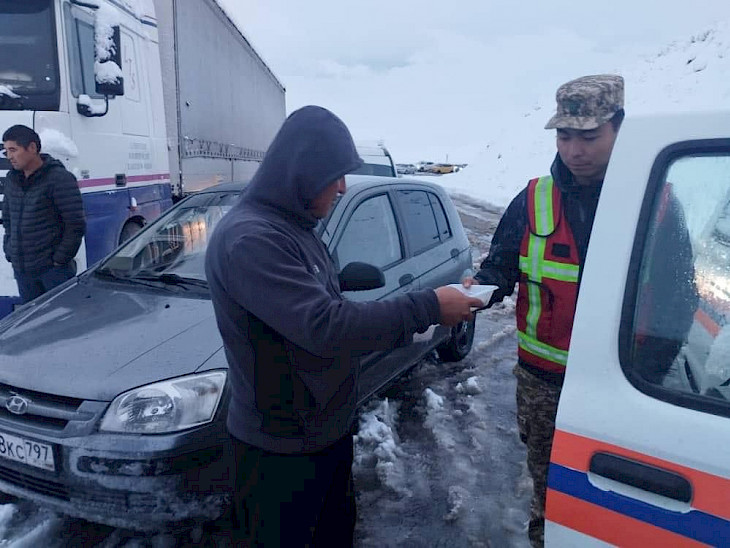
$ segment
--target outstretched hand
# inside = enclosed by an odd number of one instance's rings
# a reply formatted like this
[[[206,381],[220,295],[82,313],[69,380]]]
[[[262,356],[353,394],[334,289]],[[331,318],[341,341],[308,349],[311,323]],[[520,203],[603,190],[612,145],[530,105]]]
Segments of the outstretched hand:
[[[473,297],[469,297],[465,295],[457,289],[450,287],[439,287],[435,292],[439,302],[441,318],[440,323],[447,326],[455,326],[461,322],[470,320],[473,316],[472,308],[481,308],[483,305],[482,301]]]
[[[461,282],[464,287],[468,289],[469,288],[473,285],[479,285],[478,281],[472,277],[464,277]]]

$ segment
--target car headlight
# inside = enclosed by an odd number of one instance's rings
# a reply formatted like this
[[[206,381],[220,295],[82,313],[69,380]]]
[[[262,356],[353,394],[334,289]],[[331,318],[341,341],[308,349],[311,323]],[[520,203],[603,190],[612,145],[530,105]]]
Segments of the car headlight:
[[[213,371],[150,384],[122,394],[115,398],[105,414],[100,427],[101,431],[145,434],[157,434],[175,432],[210,422],[214,416],[221,398],[227,375],[227,371]]]

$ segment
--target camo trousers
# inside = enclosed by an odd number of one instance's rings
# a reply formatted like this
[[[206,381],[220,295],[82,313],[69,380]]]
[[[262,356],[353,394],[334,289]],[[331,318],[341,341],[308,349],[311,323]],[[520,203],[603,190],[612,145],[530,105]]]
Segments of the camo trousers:
[[[533,480],[533,496],[531,501],[530,518],[528,533],[532,547],[542,547],[544,543],[544,513],[548,470],[555,426],[555,421],[561,388],[543,380],[518,365],[512,370],[517,379],[516,399],[517,403],[517,415],[520,437],[527,447],[527,462],[529,471]]]

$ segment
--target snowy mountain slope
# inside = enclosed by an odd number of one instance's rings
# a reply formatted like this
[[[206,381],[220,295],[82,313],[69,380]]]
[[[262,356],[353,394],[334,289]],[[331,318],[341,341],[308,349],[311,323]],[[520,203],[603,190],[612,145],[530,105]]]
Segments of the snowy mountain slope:
[[[673,42],[662,49],[616,69],[626,79],[626,107],[627,115],[712,109],[730,109],[730,21],[724,21],[686,40]],[[537,99],[533,108],[519,115],[503,112],[501,128],[490,133],[489,140],[483,144],[482,151],[467,168],[456,174],[440,178],[438,182],[454,192],[469,195],[503,207],[522,189],[530,178],[546,174],[555,153],[554,132],[543,130],[544,125],[555,110],[553,90],[549,90]]]

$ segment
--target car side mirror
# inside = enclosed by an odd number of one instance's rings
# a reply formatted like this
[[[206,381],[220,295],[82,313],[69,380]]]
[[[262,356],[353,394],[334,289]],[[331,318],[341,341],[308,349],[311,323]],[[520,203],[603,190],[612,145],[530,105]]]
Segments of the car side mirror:
[[[385,278],[381,269],[370,264],[361,262],[351,262],[343,268],[338,277],[341,291],[359,291],[375,289],[385,286]]]

